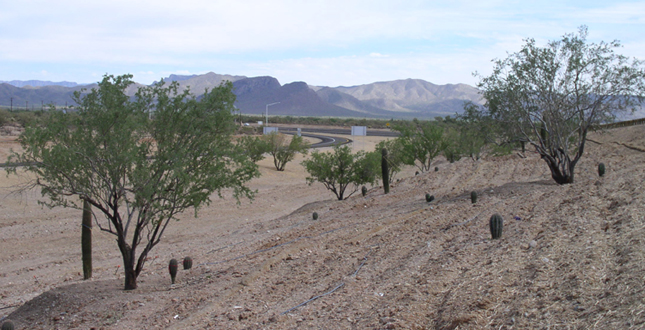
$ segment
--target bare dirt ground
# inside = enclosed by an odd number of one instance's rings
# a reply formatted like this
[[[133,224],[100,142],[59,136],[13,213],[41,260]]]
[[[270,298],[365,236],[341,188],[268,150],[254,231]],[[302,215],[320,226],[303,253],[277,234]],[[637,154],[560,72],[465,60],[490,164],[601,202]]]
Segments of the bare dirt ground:
[[[560,187],[553,183],[545,163],[534,153],[485,158],[476,162],[466,158],[452,164],[438,158],[438,170],[414,176],[415,168],[408,168],[386,196],[380,187],[371,188],[366,196],[356,195],[345,201],[337,201],[321,184],[307,185],[299,159],[287,165],[285,172],[276,172],[268,158],[260,163],[263,176],[249,185],[259,191],[253,203],[243,200],[240,206],[228,195],[200,211],[198,219],[188,213],[170,226],[160,245],[154,249],[135,291],[123,291],[121,260],[113,236],[94,231],[94,276],[90,281],[81,280],[80,211],[42,208],[35,203],[41,195],[37,190],[14,196],[9,191],[28,177],[0,177],[0,317],[10,319],[21,329],[504,329],[645,329],[645,209],[645,125],[592,134],[584,156],[576,169],[576,183]],[[166,264],[171,258],[193,257],[195,265],[190,271],[180,270],[177,284],[171,286]],[[500,240],[491,240],[487,221],[494,212],[504,217],[504,233]],[[8,146],[15,146],[11,136],[0,139],[0,157],[6,157]],[[378,138],[363,138],[359,147],[370,151]],[[607,165],[607,174],[599,179],[596,168],[599,161]],[[478,191],[479,201],[474,206],[470,201],[470,191]],[[436,201],[425,203],[426,192],[436,196]],[[314,211],[321,216],[316,222],[310,217]]]

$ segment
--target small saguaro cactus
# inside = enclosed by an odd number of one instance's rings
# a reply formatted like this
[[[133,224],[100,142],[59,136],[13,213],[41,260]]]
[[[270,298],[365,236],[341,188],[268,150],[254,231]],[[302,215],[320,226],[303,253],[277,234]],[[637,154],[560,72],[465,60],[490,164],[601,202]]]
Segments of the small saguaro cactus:
[[[318,214],[317,212],[313,212],[312,216],[313,220],[317,220],[318,218]]]
[[[388,155],[388,151],[386,148],[382,148],[381,152],[382,154],[382,161],[381,165],[382,171],[382,175],[384,191],[384,194],[388,194],[390,189],[389,182],[389,174]]]
[[[425,198],[427,202],[431,202],[436,198],[432,195],[430,195],[429,193],[425,195]]]
[[[435,169],[435,172],[439,171],[439,168],[437,167],[435,167],[434,171]]]
[[[193,262],[192,258],[190,257],[185,257],[183,260],[183,268],[184,270],[188,270],[192,268]]]
[[[498,214],[494,214],[490,219],[489,224],[492,237],[492,239],[497,239],[501,237],[503,228],[503,218]]]
[[[83,277],[85,281],[86,280],[92,277],[92,214],[91,207],[90,203],[86,200],[83,201],[82,222],[82,230],[81,241]]]
[[[476,191],[472,191],[471,194],[471,201],[473,204],[477,203],[477,200],[478,196]]]
[[[14,325],[11,321],[7,321],[3,323],[1,329],[4,330],[14,330]]]
[[[367,190],[366,186],[362,186],[361,190],[362,196],[366,196],[368,190]]]
[[[598,173],[600,177],[603,177],[605,173],[605,164],[603,163],[599,163],[598,166]]]
[[[175,259],[171,259],[169,263],[169,271],[171,278],[172,284],[175,284],[175,281],[178,269],[178,261]]]

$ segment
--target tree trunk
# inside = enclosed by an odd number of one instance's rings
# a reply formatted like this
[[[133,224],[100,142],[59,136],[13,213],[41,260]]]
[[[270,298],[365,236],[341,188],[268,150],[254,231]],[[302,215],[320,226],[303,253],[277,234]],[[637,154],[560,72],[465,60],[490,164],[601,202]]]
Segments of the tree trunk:
[[[118,239],[118,244],[122,254],[124,271],[125,277],[124,290],[133,290],[137,288],[137,284],[136,280],[137,278],[137,274],[135,268],[135,261],[134,252],[127,243],[126,244],[122,237]]]
[[[92,221],[91,206],[88,201],[83,201],[82,226],[82,261],[83,267],[84,281],[92,277]]]
[[[574,182],[574,174],[575,162],[572,162],[570,158],[567,155],[560,151],[556,151],[551,155],[542,155],[542,157],[547,163],[550,169],[553,178],[556,183],[561,184],[570,184]]]

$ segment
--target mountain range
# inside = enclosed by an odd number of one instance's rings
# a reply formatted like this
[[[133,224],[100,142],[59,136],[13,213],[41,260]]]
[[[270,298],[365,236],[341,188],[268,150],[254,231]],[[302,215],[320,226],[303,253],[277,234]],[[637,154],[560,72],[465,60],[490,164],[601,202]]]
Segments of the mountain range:
[[[294,82],[281,85],[277,79],[269,76],[253,77],[215,74],[211,72],[203,75],[171,75],[163,81],[176,81],[182,90],[189,88],[193,93],[200,95],[207,89],[215,87],[227,80],[232,82],[237,99],[235,106],[244,114],[265,114],[267,104],[278,103],[270,106],[269,115],[355,117],[384,118],[433,118],[437,116],[453,115],[462,111],[464,101],[470,101],[481,104],[482,100],[477,89],[465,84],[438,85],[419,79],[410,79],[381,82],[349,87],[335,87],[311,86],[304,82]],[[54,82],[33,81],[22,81],[0,82],[0,106],[10,106],[12,101],[15,108],[39,109],[44,105],[53,103],[58,106],[74,105],[71,96],[76,90],[96,88],[96,84],[83,85],[67,82],[54,83]],[[136,84],[129,88],[128,94],[133,95],[137,88],[144,85]]]

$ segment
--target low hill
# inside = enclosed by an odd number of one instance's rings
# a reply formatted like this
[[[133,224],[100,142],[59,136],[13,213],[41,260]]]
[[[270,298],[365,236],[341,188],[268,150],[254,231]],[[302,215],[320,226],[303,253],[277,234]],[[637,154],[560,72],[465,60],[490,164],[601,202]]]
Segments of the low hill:
[[[576,169],[576,183],[563,186],[555,185],[544,162],[534,153],[485,158],[475,162],[466,158],[451,164],[440,158],[435,163],[439,170],[413,176],[408,168],[386,196],[380,187],[371,188],[364,198],[360,194],[339,202],[319,184],[306,185],[302,168],[291,162],[284,173],[272,170],[269,159],[260,164],[263,176],[251,184],[259,193],[254,203],[235,206],[229,194],[201,211],[199,219],[186,214],[168,232],[146,265],[138,290],[123,293],[119,254],[111,236],[97,234],[95,276],[91,282],[80,280],[79,214],[63,210],[44,211],[33,206],[36,193],[26,195],[21,204],[16,196],[4,198],[0,230],[3,269],[0,287],[4,306],[21,305],[5,311],[20,327],[33,329],[142,328],[196,329],[510,329],[560,328],[583,329],[638,329],[645,324],[643,309],[645,261],[645,213],[642,206],[645,201],[645,125],[591,133],[585,154]],[[193,269],[179,273],[177,285],[170,285],[166,261],[189,255],[196,261]],[[487,219],[496,212],[505,219],[502,239],[491,240]],[[596,171],[598,162],[607,164],[607,174],[600,179]],[[367,136],[360,144],[370,149],[376,141]],[[473,205],[469,197],[471,190],[479,193],[479,201]],[[426,192],[437,197],[431,204],[424,201]],[[310,217],[314,211],[321,215],[315,222]]]

